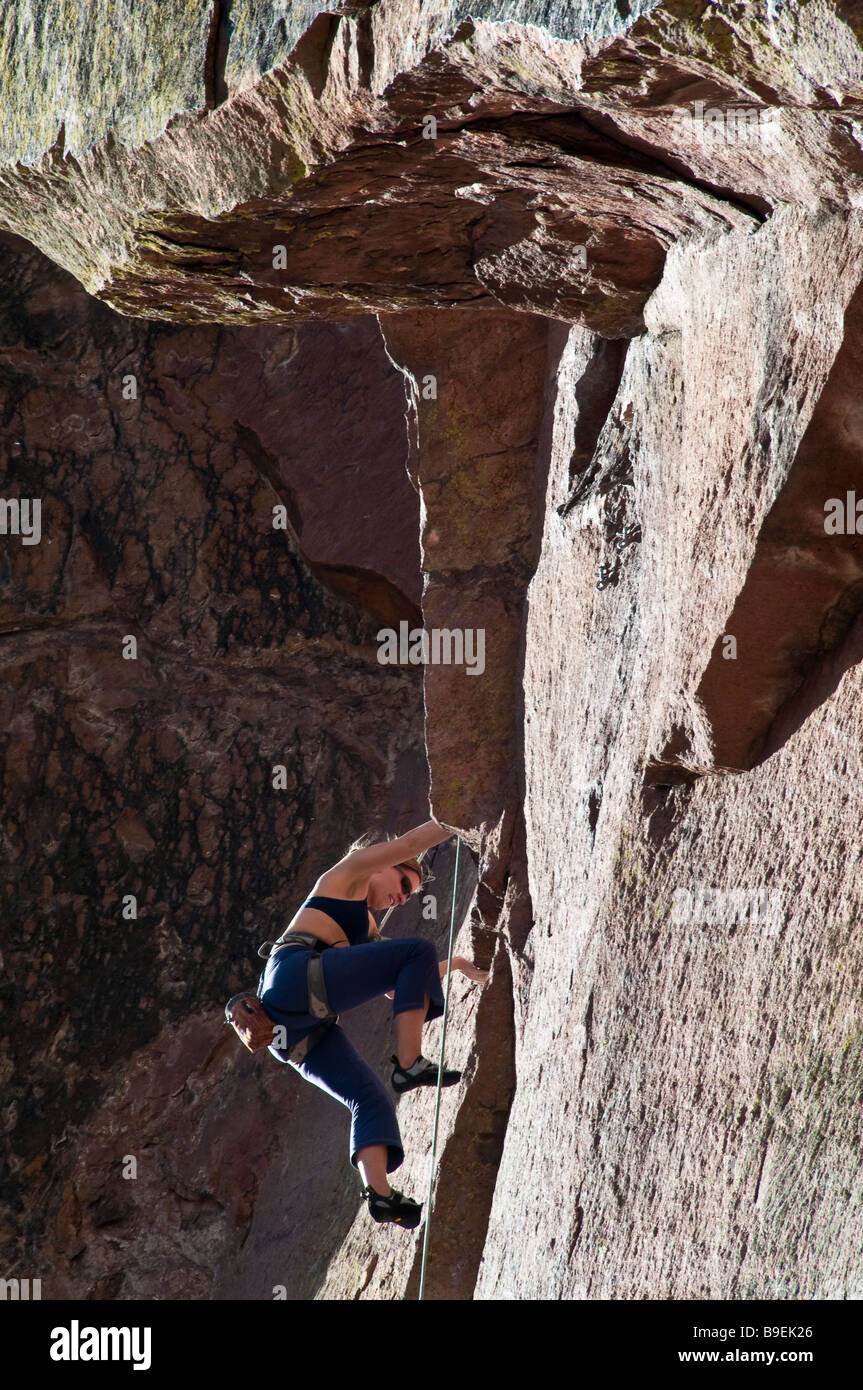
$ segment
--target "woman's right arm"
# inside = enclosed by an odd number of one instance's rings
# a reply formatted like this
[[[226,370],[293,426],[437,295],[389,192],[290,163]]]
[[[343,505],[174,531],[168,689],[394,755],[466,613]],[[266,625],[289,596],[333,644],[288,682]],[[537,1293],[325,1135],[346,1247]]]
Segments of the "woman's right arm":
[[[453,833],[432,819],[422,825],[392,840],[385,841],[352,851],[334,866],[330,873],[347,871],[355,878],[367,878],[379,870],[397,865],[405,860],[418,857],[421,853],[450,838]]]

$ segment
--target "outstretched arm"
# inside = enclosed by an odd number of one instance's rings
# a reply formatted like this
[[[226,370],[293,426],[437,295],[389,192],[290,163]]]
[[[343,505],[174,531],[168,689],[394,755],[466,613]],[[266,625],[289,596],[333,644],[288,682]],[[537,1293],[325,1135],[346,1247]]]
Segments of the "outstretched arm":
[[[452,972],[457,971],[469,979],[483,983],[487,982],[490,972],[481,970],[465,957],[453,957],[452,964]],[[447,960],[442,960],[439,964],[439,973],[441,978],[445,977],[447,970]]]
[[[340,869],[349,867],[357,877],[367,877],[381,869],[392,867],[407,859],[416,858],[425,851],[450,838],[453,833],[432,819],[422,825],[392,840],[380,842],[351,852],[335,867]]]

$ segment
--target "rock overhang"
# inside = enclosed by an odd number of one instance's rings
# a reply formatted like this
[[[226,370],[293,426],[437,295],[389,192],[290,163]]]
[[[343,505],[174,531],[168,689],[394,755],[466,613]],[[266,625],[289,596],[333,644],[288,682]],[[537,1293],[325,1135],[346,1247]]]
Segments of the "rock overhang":
[[[507,3],[429,7],[382,2],[317,14],[305,6],[275,42],[275,4],[214,7],[207,29],[192,26],[190,44],[202,62],[199,82],[177,57],[164,11],[164,92],[135,123],[131,91],[98,138],[67,140],[65,121],[53,148],[0,170],[0,223],[30,240],[121,313],[176,322],[206,321],[254,324],[433,308],[513,309],[582,324],[607,337],[629,337],[644,331],[643,307],[661,277],[666,251],[675,242],[757,227],[780,204],[857,206],[863,194],[863,58],[849,7],[822,3],[795,14],[769,6],[721,6],[672,0],[615,23],[608,7],[591,8],[595,28],[585,31],[585,6]],[[219,80],[214,75],[213,24],[226,26]],[[251,8],[258,12],[257,52],[250,36]]]

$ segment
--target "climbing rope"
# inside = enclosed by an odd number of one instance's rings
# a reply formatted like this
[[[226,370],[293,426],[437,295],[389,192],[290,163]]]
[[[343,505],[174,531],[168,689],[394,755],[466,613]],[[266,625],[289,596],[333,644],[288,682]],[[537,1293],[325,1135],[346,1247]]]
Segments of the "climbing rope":
[[[457,839],[452,894],[452,901],[446,977],[446,991],[440,1048],[431,1158],[430,1166],[419,1290],[419,1302],[424,1299],[425,1277],[431,1219],[437,1141],[444,1060],[444,1054],[450,986],[458,878],[460,840]]]

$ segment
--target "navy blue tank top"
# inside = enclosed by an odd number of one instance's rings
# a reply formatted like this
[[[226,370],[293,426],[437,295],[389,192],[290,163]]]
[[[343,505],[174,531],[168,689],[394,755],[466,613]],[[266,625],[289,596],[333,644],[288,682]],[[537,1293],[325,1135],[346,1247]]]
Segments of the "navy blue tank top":
[[[369,928],[368,905],[366,900],[346,900],[322,896],[311,896],[300,906],[315,908],[327,914],[340,926],[351,945],[363,944],[369,940]]]

